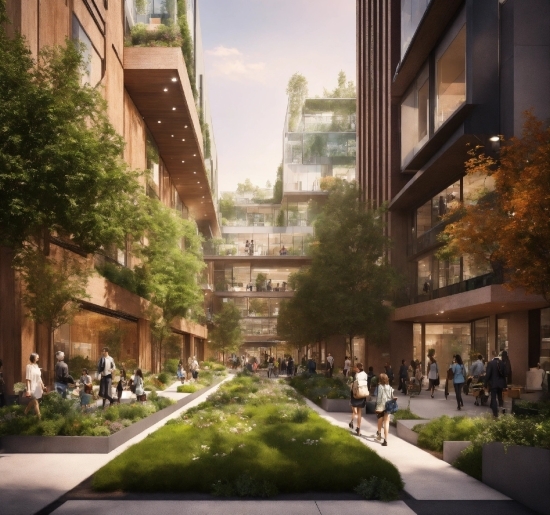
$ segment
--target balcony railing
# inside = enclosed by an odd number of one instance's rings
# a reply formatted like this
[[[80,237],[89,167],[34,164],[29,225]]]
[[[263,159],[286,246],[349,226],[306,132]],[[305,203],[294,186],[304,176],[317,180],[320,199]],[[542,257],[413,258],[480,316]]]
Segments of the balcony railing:
[[[203,244],[203,256],[239,256],[243,257],[248,256],[252,257],[273,256],[288,257],[307,256],[309,252],[309,243],[305,242],[291,246],[283,246],[280,244],[263,244],[255,245],[252,251],[245,248],[243,244],[227,244],[213,245],[207,242]]]

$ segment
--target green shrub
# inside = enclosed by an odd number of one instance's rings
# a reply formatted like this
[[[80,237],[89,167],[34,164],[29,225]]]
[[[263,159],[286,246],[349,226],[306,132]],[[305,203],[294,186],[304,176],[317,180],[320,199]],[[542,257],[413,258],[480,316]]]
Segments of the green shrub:
[[[196,392],[199,388],[197,385],[193,384],[188,384],[184,385],[181,385],[177,387],[177,392],[180,393],[192,393]]]
[[[159,382],[163,383],[164,385],[168,385],[172,380],[172,376],[169,374],[165,372],[163,372],[159,374],[157,378]]]
[[[381,478],[374,476],[369,479],[362,479],[358,486],[353,491],[367,500],[379,500],[387,502],[397,500],[399,497],[399,488],[393,483],[384,478]]]
[[[158,26],[155,30],[148,30],[147,25],[139,23],[132,27],[130,36],[126,41],[127,46],[167,47],[180,47],[182,43],[181,35],[179,29],[176,25],[170,27],[162,24]]]
[[[75,379],[81,376],[82,369],[87,369],[89,373],[93,372],[96,368],[97,364],[83,356],[78,355],[73,357],[67,361],[69,372]]]
[[[312,374],[304,373],[291,379],[290,384],[305,397],[320,405],[323,397],[334,399],[348,399],[350,396],[350,388],[341,378],[328,378],[319,374]]]
[[[465,473],[481,481],[482,481],[482,446],[473,444],[463,450],[453,464],[453,466]]]
[[[395,421],[400,420],[420,420],[423,418],[411,412],[410,408],[406,408],[404,409],[400,409],[395,413],[394,413],[393,417]]]
[[[267,498],[272,497],[278,494],[278,490],[275,484],[269,481],[256,479],[247,473],[245,473],[236,478],[234,481],[218,481],[212,485],[212,495],[223,497],[230,497],[234,496],[243,497],[254,497]]]
[[[175,375],[177,374],[178,365],[179,363],[179,359],[175,358],[173,359],[169,359],[165,361],[164,367],[164,371],[168,373],[168,374]]]
[[[418,446],[424,449],[441,452],[443,451],[443,441],[472,441],[480,431],[487,426],[487,419],[483,418],[469,418],[465,416],[451,417],[445,415],[433,420],[419,427]],[[418,426],[414,426],[413,430],[417,430]]]
[[[111,432],[108,427],[104,426],[97,426],[99,427],[95,427],[90,430],[91,436],[110,436]]]

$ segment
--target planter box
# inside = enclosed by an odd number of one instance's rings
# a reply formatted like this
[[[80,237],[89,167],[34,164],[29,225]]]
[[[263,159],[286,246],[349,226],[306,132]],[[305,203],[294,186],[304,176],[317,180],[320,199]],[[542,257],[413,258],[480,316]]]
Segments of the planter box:
[[[22,453],[61,453],[106,454],[110,452],[192,401],[221,382],[221,380],[211,386],[200,390],[161,410],[109,436],[102,437],[90,436],[4,436],[0,438],[0,450],[7,454]]]
[[[324,396],[321,400],[321,405],[322,409],[328,412],[340,412],[351,413],[351,407],[349,399],[329,399]]]
[[[418,439],[418,433],[412,430],[413,427],[420,424],[425,424],[429,422],[429,420],[398,420],[396,423],[397,432],[397,436],[402,439],[414,445],[417,445]]]
[[[472,443],[469,441],[443,441],[443,460],[449,464],[453,464],[459,456],[462,451],[468,447]]]
[[[550,515],[550,503],[548,499],[548,488],[550,484],[550,450],[523,446],[509,446],[506,452],[502,443],[491,443],[483,446],[482,471],[482,480],[486,484],[537,512],[544,515]]]

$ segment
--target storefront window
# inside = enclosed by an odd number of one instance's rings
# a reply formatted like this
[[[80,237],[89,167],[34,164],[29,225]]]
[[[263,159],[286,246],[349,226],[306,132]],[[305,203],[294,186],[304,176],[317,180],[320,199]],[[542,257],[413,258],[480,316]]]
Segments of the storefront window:
[[[439,364],[440,370],[445,370],[452,363],[453,355],[460,354],[467,368],[468,368],[470,363],[471,331],[469,323],[444,324],[437,324],[425,323],[426,353],[431,348],[435,349],[435,357]]]
[[[442,288],[460,282],[460,258],[455,258],[451,260],[442,260],[438,261],[438,280],[439,288]]]
[[[436,92],[437,104],[435,128],[439,128],[466,100],[466,27],[463,20],[465,16],[461,16],[455,25],[462,26],[457,31],[454,27],[443,42],[436,54]]]
[[[539,361],[543,369],[550,372],[550,308],[546,308],[541,310],[541,339],[540,356]]]
[[[416,323],[413,326],[413,359],[415,360],[419,359],[420,361],[420,356],[422,352],[422,324]]]
[[[473,323],[474,329],[474,333],[471,359],[473,360],[477,359],[477,355],[480,354],[485,358],[488,359],[489,355],[489,318],[482,318],[484,319],[477,320]]]
[[[497,322],[497,340],[498,350],[501,351],[505,350],[508,351],[508,322],[507,318],[498,317]]]
[[[429,75],[428,66],[425,66],[412,86],[401,105],[401,149],[402,165],[405,165],[418,151],[428,139],[429,125]]]

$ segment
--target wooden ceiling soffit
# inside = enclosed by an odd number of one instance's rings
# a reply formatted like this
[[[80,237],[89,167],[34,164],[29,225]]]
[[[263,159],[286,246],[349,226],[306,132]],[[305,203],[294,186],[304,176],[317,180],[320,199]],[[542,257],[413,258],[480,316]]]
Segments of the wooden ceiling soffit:
[[[210,189],[203,154],[203,142],[199,119],[184,60],[180,48],[152,47],[126,47],[124,51],[124,85],[156,143],[161,157],[182,200],[189,209],[190,214],[200,225],[209,224],[213,235],[220,236],[220,230],[214,204],[215,200]]]

